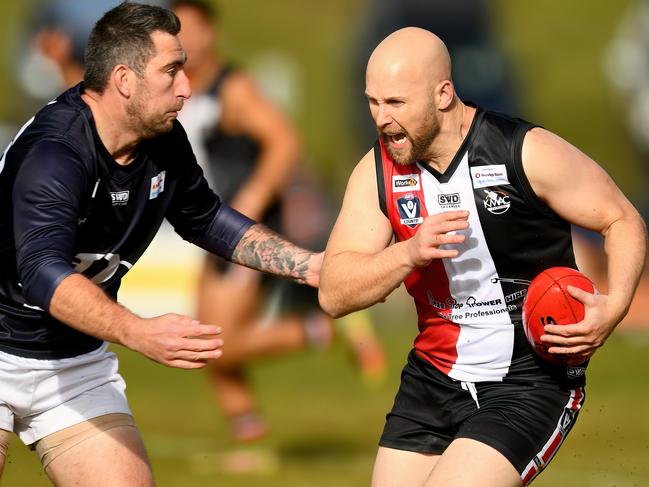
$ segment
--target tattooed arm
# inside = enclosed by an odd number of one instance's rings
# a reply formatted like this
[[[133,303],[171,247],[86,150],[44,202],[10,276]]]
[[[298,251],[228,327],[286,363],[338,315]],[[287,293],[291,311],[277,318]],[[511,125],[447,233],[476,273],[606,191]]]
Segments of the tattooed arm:
[[[235,248],[231,258],[233,262],[255,269],[280,276],[290,278],[300,283],[309,285],[313,287],[318,287],[320,270],[324,253],[315,253],[301,248],[286,240],[261,224],[255,224],[246,231]]]

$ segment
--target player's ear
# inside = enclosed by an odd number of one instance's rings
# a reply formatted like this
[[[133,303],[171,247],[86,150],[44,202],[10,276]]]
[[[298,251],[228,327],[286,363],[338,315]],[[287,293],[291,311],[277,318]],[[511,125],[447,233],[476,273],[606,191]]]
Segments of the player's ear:
[[[436,86],[435,91],[435,99],[437,106],[439,110],[444,110],[448,108],[451,104],[453,100],[454,96],[454,88],[452,82],[449,80],[443,80]]]
[[[127,66],[123,64],[117,64],[112,71],[112,80],[118,92],[123,96],[127,98],[130,98],[134,92],[136,80],[136,73]]]

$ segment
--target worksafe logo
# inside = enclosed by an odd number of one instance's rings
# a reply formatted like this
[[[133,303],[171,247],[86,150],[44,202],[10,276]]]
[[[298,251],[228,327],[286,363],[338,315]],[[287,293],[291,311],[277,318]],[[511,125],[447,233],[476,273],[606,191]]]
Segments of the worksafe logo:
[[[412,194],[408,194],[397,200],[397,205],[401,223],[410,227],[414,228],[419,224],[423,222],[423,218],[421,216],[421,210],[420,201],[418,197]]]
[[[129,191],[127,190],[128,191],[112,192],[110,193],[112,204],[112,206],[122,206],[127,204],[129,200]]]
[[[404,192],[415,191],[420,190],[420,178],[419,174],[410,174],[406,175],[392,175],[393,187],[393,192]]]

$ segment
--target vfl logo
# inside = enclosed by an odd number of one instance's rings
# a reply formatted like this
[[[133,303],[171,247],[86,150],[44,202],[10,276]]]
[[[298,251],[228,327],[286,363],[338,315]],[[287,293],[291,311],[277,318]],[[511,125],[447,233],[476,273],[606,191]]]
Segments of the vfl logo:
[[[149,199],[156,199],[158,195],[164,191],[165,171],[161,171],[158,175],[151,178],[151,182],[150,193]]]
[[[122,206],[127,204],[129,200],[129,191],[127,190],[128,191],[112,192],[110,193],[112,204],[112,206]]]
[[[453,193],[451,194],[438,194],[438,203],[441,208],[460,208],[460,197],[459,193]]]
[[[509,195],[503,192],[499,191],[483,190],[487,195],[484,200],[484,208],[491,213],[497,215],[505,213],[509,209],[511,205]]]
[[[420,185],[419,174],[411,174],[407,175],[398,175],[392,177],[393,183],[393,192],[402,192],[415,191],[420,189]]]
[[[419,224],[423,222],[423,218],[421,216],[419,198],[411,194],[408,194],[397,200],[397,205],[400,217],[400,222],[414,229]]]

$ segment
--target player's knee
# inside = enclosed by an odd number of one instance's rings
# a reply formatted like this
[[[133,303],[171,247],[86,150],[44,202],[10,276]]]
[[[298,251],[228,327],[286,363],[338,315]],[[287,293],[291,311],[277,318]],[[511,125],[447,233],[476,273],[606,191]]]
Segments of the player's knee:
[[[96,435],[117,427],[136,427],[133,419],[130,415],[121,413],[112,413],[87,420],[49,435],[36,442],[34,446],[40,458],[43,468],[47,468],[50,463],[63,453],[78,445],[84,441]]]

